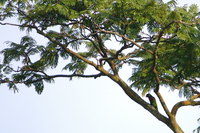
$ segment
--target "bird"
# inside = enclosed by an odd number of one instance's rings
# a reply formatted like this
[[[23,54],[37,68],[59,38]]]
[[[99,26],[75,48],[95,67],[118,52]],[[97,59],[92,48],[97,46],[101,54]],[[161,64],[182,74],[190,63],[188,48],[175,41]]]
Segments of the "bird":
[[[157,105],[156,100],[152,95],[148,93],[148,94],[145,96],[149,98],[150,104],[151,105],[157,110],[158,110],[158,109]]]

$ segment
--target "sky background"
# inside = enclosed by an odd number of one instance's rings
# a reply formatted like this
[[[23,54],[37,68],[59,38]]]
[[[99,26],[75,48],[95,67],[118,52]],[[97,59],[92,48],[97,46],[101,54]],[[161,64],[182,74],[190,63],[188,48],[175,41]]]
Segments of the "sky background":
[[[152,133],[173,133],[166,125],[159,121],[142,107],[134,102],[125,94],[121,88],[108,78],[102,77],[103,78],[91,79],[80,79],[74,78],[72,82],[67,78],[62,78],[56,79],[54,84],[46,84],[43,92],[40,96],[36,93],[33,87],[28,88],[23,85],[19,85],[19,93],[14,93],[4,84],[0,86],[0,133],[147,133],[145,132]],[[192,130],[198,126],[197,119],[200,118],[200,108],[189,106],[187,107],[183,107],[178,110],[176,118],[179,124],[186,133],[192,133]],[[20,32],[18,27],[0,26],[0,50],[8,46],[4,42],[9,40],[14,42],[19,43],[20,39],[28,33],[25,32]],[[178,97],[178,91],[171,92],[169,88],[162,87],[161,93],[166,101],[167,106],[171,110],[174,104],[185,99]],[[133,69],[127,66],[120,73],[120,75],[126,82]],[[47,41],[44,37],[37,35],[34,31],[29,34],[35,38],[38,44],[46,44]],[[189,5],[193,3],[200,5],[200,0],[179,0],[178,2],[182,7],[185,3]],[[66,73],[60,69],[55,70],[57,71],[49,71],[53,74],[60,73]],[[161,106],[157,99],[159,111],[163,114],[165,114],[161,107]],[[60,68],[65,66],[66,62],[62,61],[59,65]],[[148,98],[142,98],[148,102]],[[92,72],[95,70],[91,69],[88,71]]]

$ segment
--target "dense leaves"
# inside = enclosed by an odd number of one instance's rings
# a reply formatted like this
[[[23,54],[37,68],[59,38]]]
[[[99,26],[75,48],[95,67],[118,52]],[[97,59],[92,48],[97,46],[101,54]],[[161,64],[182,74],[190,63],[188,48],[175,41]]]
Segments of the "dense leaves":
[[[123,64],[128,63],[134,65],[133,73],[129,80],[133,82],[131,86],[143,91],[143,95],[148,91],[155,88],[157,81],[154,75],[153,68],[154,66],[160,81],[159,85],[168,85],[173,89],[179,89],[181,95],[190,96],[193,94],[191,86],[199,86],[199,51],[199,27],[198,20],[199,14],[197,5],[192,5],[189,9],[186,7],[176,7],[175,1],[171,1],[165,4],[161,1],[156,1],[152,0],[142,1],[137,0],[133,1],[126,0],[121,2],[115,1],[111,2],[105,1],[92,1],[88,0],[82,1],[57,0],[45,1],[1,1],[1,18],[3,20],[14,15],[18,15],[21,23],[18,25],[21,29],[30,31],[34,28],[40,34],[46,37],[50,40],[47,46],[38,46],[32,38],[27,36],[23,37],[19,45],[10,41],[10,48],[5,49],[0,53],[4,53],[3,70],[7,73],[14,71],[9,65],[12,60],[21,61],[26,65],[19,69],[30,67],[36,71],[34,72],[23,71],[22,79],[12,79],[15,81],[26,82],[30,77],[34,77],[39,80],[43,77],[34,75],[35,72],[43,71],[50,67],[55,69],[58,64],[59,57],[67,59],[71,56],[72,58],[70,63],[62,69],[71,71],[75,74],[84,74],[88,63],[66,51],[67,48],[71,48],[77,51],[79,55],[87,59],[99,59],[99,55],[104,58],[100,59],[100,64],[107,62],[114,61],[117,69],[122,68]],[[121,46],[121,49],[108,49],[105,44],[107,40],[110,40],[114,37]],[[40,52],[41,59],[35,62],[31,62],[30,56]],[[124,54],[122,60],[118,60],[124,50],[132,47],[133,52]],[[78,52],[80,48],[81,44],[85,44],[87,51],[82,52]],[[58,25],[60,29],[56,31],[49,29]],[[136,42],[140,48],[134,47]],[[24,76],[26,72],[30,76]],[[146,28],[147,32],[143,30]]]
[[[146,104],[137,99],[127,91],[126,85],[119,76],[118,73],[126,63],[133,68],[132,75],[129,79],[132,89],[142,90],[143,96],[148,92],[152,90],[157,94],[161,101],[163,100],[159,94],[159,86],[163,85],[171,88],[179,90],[179,94],[193,100],[199,97],[200,75],[200,19],[198,5],[193,5],[189,7],[177,7],[175,0],[165,3],[161,0],[118,0],[114,1],[106,0],[34,0],[23,0],[5,1],[1,0],[0,15],[1,20],[0,25],[7,25],[18,26],[22,30],[30,31],[35,30],[39,34],[47,38],[50,41],[45,45],[37,45],[36,41],[29,36],[23,37],[20,43],[8,42],[9,47],[1,51],[3,55],[3,61],[0,67],[1,74],[0,79],[1,83],[8,83],[9,88],[17,90],[16,84],[23,83],[28,86],[34,85],[37,92],[40,94],[44,87],[43,81],[52,82],[54,78],[61,77],[89,77],[96,78],[102,76],[107,76],[120,85],[131,98],[144,107]],[[62,70],[70,74],[62,75],[52,75],[48,74],[47,70],[57,68],[60,59],[67,61]],[[3,23],[8,17],[18,17],[20,24]],[[89,65],[97,69],[97,73],[89,76],[86,72]],[[16,67],[12,66],[13,61],[21,63]],[[169,112],[163,103],[166,112],[171,120]],[[173,126],[167,125],[174,131]],[[166,122],[163,116],[161,121]],[[116,41],[112,45],[110,41]],[[155,115],[154,111],[150,112]],[[174,112],[177,112],[175,107]]]

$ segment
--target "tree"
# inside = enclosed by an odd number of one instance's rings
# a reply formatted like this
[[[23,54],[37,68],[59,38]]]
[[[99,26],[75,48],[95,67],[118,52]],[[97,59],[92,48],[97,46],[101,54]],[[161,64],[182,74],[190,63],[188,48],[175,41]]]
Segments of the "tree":
[[[84,78],[99,78],[103,76],[107,76],[122,88],[127,95],[135,102],[142,106],[160,121],[167,125],[173,131],[177,133],[183,132],[176,121],[175,117],[178,109],[181,107],[190,105],[195,106],[200,105],[200,101],[197,100],[200,96],[198,89],[200,85],[199,42],[200,29],[199,10],[196,4],[189,7],[177,7],[175,0],[165,3],[161,0],[117,0],[112,2],[105,0],[71,0],[34,0],[26,0],[20,1],[16,0],[8,1],[1,0],[1,25],[9,25],[16,26],[23,30],[30,32],[34,29],[39,34],[47,38],[50,41],[45,45],[37,45],[35,40],[29,36],[24,36],[19,44],[12,42],[6,42],[11,46],[1,51],[4,57],[3,61],[0,67],[1,74],[0,79],[1,84],[8,84],[9,88],[18,91],[17,84],[23,84],[29,87],[34,86],[38,94],[42,93],[44,86],[43,81],[52,83],[56,77],[65,77],[71,79],[75,77]],[[178,102],[170,111],[165,103],[165,101],[159,91],[162,85],[169,87],[173,90],[179,90],[181,95],[187,98],[187,100]],[[141,89],[143,96],[152,90],[154,91],[167,115],[167,117],[162,114],[148,103],[135,92]],[[69,61],[63,69],[71,74],[60,74],[52,75],[48,74],[47,70],[56,68],[60,58]],[[133,68],[132,76],[129,78],[130,86],[120,78],[119,71],[127,64]],[[4,22],[8,18],[17,17],[20,24],[14,23]],[[118,43],[116,47],[109,48],[108,40],[114,40]],[[89,74],[84,71],[89,67],[94,67],[97,73]],[[12,66],[13,61],[21,62],[17,68]],[[38,61],[34,58],[39,56]]]

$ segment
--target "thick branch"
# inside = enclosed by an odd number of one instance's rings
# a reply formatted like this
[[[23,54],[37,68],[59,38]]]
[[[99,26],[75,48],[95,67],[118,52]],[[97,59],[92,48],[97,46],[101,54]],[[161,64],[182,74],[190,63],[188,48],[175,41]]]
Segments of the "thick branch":
[[[109,77],[120,86],[129,97],[134,101],[140,105],[147,110],[159,120],[166,124],[170,129],[174,130],[173,126],[171,124],[169,119],[161,114],[154,108],[149,104],[143,100],[140,96],[129,87],[120,77],[111,75]]]
[[[200,105],[200,101],[186,100],[188,101],[183,101],[179,102],[173,106],[171,113],[171,114],[175,116],[179,108],[183,106],[193,106]]]

